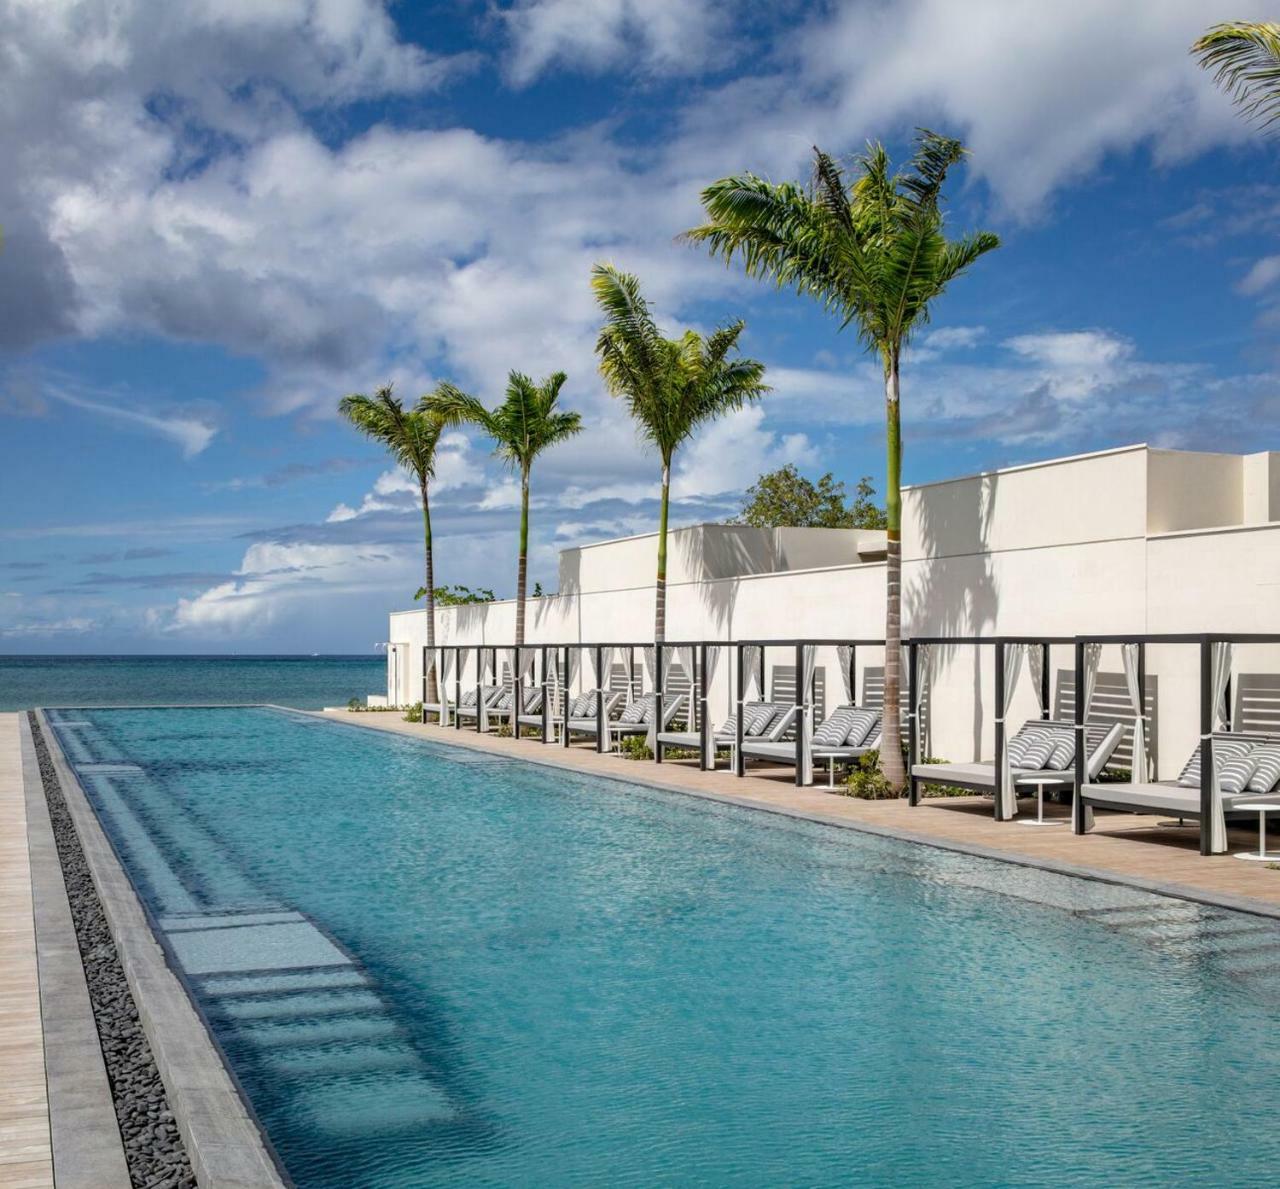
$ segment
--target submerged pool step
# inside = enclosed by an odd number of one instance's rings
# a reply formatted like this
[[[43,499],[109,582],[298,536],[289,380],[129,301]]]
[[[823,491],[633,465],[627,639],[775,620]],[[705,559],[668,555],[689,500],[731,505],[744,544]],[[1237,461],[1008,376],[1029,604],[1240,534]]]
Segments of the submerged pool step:
[[[367,989],[324,991],[299,991],[267,997],[261,996],[238,998],[218,1003],[215,1009],[219,1014],[229,1019],[246,1021],[291,1018],[311,1019],[339,1015],[356,1015],[379,1011],[382,1005],[378,995]]]
[[[417,1052],[405,1041],[384,1041],[339,1043],[325,1046],[296,1049],[270,1050],[259,1055],[260,1062],[276,1076],[288,1078],[326,1078],[339,1075],[367,1074],[385,1071],[420,1069],[421,1060]]]
[[[329,1077],[296,1089],[290,1096],[290,1109],[309,1128],[329,1136],[367,1137],[372,1134],[386,1134],[416,1130],[454,1120],[457,1112],[440,1086],[424,1073],[416,1071],[380,1072],[373,1076]]]
[[[360,1016],[347,1016],[342,1018],[277,1020],[238,1024],[234,1029],[235,1040],[259,1049],[329,1045],[353,1040],[380,1041],[402,1037],[402,1030],[392,1017],[381,1013],[372,1013]]]

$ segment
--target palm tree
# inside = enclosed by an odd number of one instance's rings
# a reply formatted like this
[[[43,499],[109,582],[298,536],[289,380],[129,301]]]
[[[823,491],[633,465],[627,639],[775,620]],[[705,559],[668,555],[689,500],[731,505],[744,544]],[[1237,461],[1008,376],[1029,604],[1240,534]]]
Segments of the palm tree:
[[[595,265],[591,283],[606,320],[596,343],[600,371],[611,393],[624,400],[643,437],[657,449],[662,462],[662,475],[655,608],[655,642],[665,640],[665,598],[670,474],[674,452],[701,425],[758,398],[769,389],[763,382],[764,365],[755,360],[734,355],[744,323],[740,320],[720,328],[706,338],[691,329],[675,340],[663,338],[639,289],[638,278],[607,265]]]
[[[1280,117],[1280,24],[1268,22],[1231,22],[1216,25],[1194,43],[1191,51],[1199,60],[1201,66],[1214,72],[1214,80],[1251,119],[1259,120],[1265,128]]]
[[[504,402],[491,411],[474,398],[448,382],[441,382],[434,391],[423,398],[420,407],[448,424],[470,423],[479,427],[493,439],[497,453],[519,472],[521,487],[521,516],[520,523],[515,644],[523,645],[527,576],[530,475],[534,460],[545,450],[577,434],[582,429],[580,413],[555,410],[566,375],[562,372],[554,373],[538,385],[525,375],[512,370],[509,375]]]
[[[855,324],[861,343],[878,355],[883,366],[887,433],[887,553],[884,705],[898,707],[901,687],[901,499],[900,368],[903,350],[913,332],[929,319],[930,303],[942,294],[949,282],[1000,242],[994,234],[982,232],[952,240],[945,238],[941,194],[948,171],[965,154],[960,142],[921,129],[907,172],[894,172],[884,146],[871,143],[857,161],[858,175],[848,187],[835,159],[815,148],[814,180],[808,189],[793,183],[774,184],[750,174],[721,179],[704,190],[701,197],[709,222],[686,233],[686,239],[707,245],[713,256],[742,259],[747,273],[816,298],[845,325]],[[880,765],[887,779],[899,790],[905,783],[898,714],[884,714]]]
[[[418,482],[424,527],[425,587],[427,618],[427,656],[435,657],[434,574],[429,495],[430,480],[434,477],[435,453],[444,426],[442,421],[433,414],[416,409],[407,411],[394,395],[392,384],[376,389],[372,397],[361,394],[348,394],[339,403],[339,412],[366,436],[383,444],[401,466],[411,473]],[[426,692],[427,701],[437,701],[437,675],[432,668]]]

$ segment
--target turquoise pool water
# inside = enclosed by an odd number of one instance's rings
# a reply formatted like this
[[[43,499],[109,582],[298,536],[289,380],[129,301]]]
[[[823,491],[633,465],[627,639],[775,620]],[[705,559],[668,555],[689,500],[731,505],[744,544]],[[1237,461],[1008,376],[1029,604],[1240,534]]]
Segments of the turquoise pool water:
[[[299,1186],[568,1185],[904,1185],[1258,1183],[1272,1178],[1280,1144],[1266,1117],[1279,1078],[1280,932],[1270,922],[1094,884],[267,709],[59,711],[57,733],[288,1171]]]

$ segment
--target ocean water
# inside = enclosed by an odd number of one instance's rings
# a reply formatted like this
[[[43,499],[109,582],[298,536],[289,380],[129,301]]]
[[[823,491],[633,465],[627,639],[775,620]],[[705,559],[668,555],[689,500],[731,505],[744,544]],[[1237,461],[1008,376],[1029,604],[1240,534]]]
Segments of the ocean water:
[[[302,1187],[774,1185],[1201,1185],[1270,1183],[1280,1160],[1280,1135],[1260,1117],[1280,1081],[1280,931],[1274,922],[1069,878],[273,710],[62,710],[56,731],[284,1165]]]
[[[352,698],[386,691],[386,661],[384,656],[367,654],[358,656],[0,656],[0,712],[37,707],[242,704],[274,704],[306,709],[345,704]]]

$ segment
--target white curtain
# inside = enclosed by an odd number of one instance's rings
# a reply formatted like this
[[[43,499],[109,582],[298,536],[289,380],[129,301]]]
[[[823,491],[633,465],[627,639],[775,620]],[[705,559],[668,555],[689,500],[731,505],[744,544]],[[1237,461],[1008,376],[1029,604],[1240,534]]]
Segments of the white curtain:
[[[1211,689],[1214,711],[1212,721],[1225,729],[1227,724],[1226,690],[1231,678],[1233,649],[1230,642],[1216,641],[1211,646],[1212,685]],[[1218,756],[1219,749],[1210,744],[1212,753],[1212,810],[1210,822],[1210,851],[1215,854],[1225,852],[1227,848],[1225,819],[1220,782],[1220,764]],[[1206,740],[1202,740],[1202,763],[1203,759],[1203,747]]]
[[[1098,643],[1087,643],[1084,648],[1083,709],[1080,718],[1082,724],[1087,723],[1096,685],[1102,650],[1102,645]],[[1083,814],[1083,824],[1085,832],[1091,830],[1095,821],[1092,806],[1085,806]],[[1083,730],[1076,734],[1077,747],[1085,753],[1087,765],[1086,734]],[[1080,691],[1076,690],[1074,695],[1079,697]],[[1074,795],[1080,796],[1077,788]]]
[[[489,728],[487,705],[488,699],[486,685],[491,683],[484,680],[490,675],[491,665],[491,659],[489,651],[481,647],[478,651],[478,679],[480,688],[477,697],[477,713],[480,732],[487,732]],[[496,674],[492,674],[493,683],[496,683]]]
[[[1226,689],[1230,682],[1233,659],[1233,648],[1231,642],[1219,641],[1212,644],[1212,687],[1215,723],[1215,728],[1229,729],[1230,715],[1226,700]]]
[[[998,787],[997,794],[1000,798],[1001,816],[1007,820],[1017,815],[1017,802],[1012,780],[1011,767],[1008,756],[1009,737],[1006,720],[1007,714],[1012,704],[1028,645],[1024,644],[1010,644],[1005,646],[1004,659],[1004,704],[996,708],[999,716],[997,721],[1004,727],[1001,751],[997,758],[998,772]]]
[[[917,686],[915,711],[918,751],[920,758],[928,756],[931,752],[926,736],[926,728],[928,724],[927,701],[931,676],[931,663],[932,645],[920,644],[917,648],[917,667],[916,678]]]
[[[741,650],[744,681],[743,682],[743,702],[750,702],[752,691],[758,684],[757,672],[762,652],[761,645],[746,645]],[[760,688],[759,693],[763,700],[764,690]]]
[[[720,646],[712,645],[707,647],[705,657],[705,669],[703,677],[703,695],[706,703],[709,703],[714,686],[714,681],[718,668],[720,659],[723,651]],[[708,725],[715,725],[710,722],[708,717]],[[703,709],[706,713],[705,703]]]
[[[642,656],[644,672],[650,691],[654,690],[656,686],[656,654],[654,646],[647,645],[642,648]]]
[[[1145,784],[1149,779],[1149,765],[1147,752],[1145,712],[1143,694],[1139,682],[1139,660],[1141,645],[1137,643],[1126,643],[1121,646],[1125,680],[1134,716],[1132,727],[1132,782]]]
[[[850,645],[840,645],[836,648],[842,684],[846,704],[853,704],[855,700],[854,686],[855,682],[855,675],[852,671],[852,663],[855,649]]]
[[[546,654],[546,670],[544,674],[544,701],[545,713],[549,720],[553,720],[559,712],[559,648],[551,647]]]
[[[1042,717],[1046,716],[1047,707],[1042,696],[1042,687],[1044,672],[1044,649],[1038,644],[1027,645],[1027,651],[1029,671],[1033,682],[1035,697]]]
[[[610,683],[615,649],[611,647],[603,647],[600,653],[599,671],[597,675],[597,692],[598,704],[603,706]],[[604,747],[606,751],[612,751],[612,729],[611,720],[607,714],[604,717]]]
[[[1085,645],[1084,654],[1085,667],[1084,678],[1084,696],[1083,721],[1087,722],[1096,688],[1102,650],[1102,645],[1098,643],[1090,643]]]
[[[803,708],[797,718],[796,727],[801,743],[801,779],[804,786],[813,783],[813,760],[812,751],[813,707],[811,698],[817,647],[813,645],[803,645],[801,656],[801,671],[798,675],[800,696]]]
[[[456,658],[453,650],[446,650],[442,648],[438,650],[439,656],[438,668],[441,675],[440,702],[441,707],[440,716],[440,726],[448,726],[450,719],[450,709],[451,705],[449,694]]]

